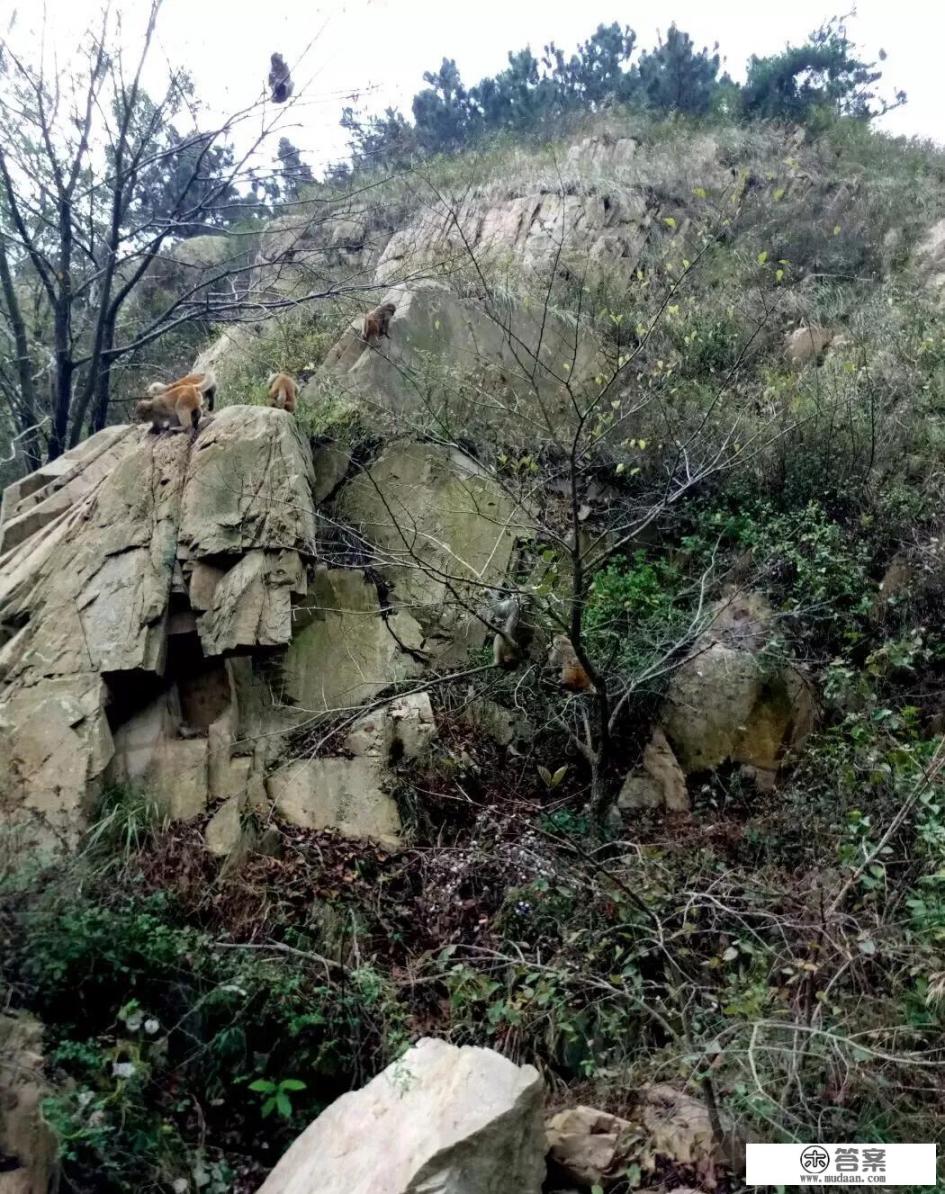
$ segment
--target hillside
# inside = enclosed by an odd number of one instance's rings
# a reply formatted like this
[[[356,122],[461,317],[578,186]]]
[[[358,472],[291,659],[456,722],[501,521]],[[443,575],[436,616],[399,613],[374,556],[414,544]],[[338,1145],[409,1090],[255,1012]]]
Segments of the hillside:
[[[0,985],[8,1016],[32,1060],[23,1123],[43,1100],[43,1146],[23,1148],[0,1113],[0,1153],[38,1174],[58,1164],[64,1190],[255,1191],[299,1132],[341,1094],[365,1085],[421,1037],[492,1048],[542,1079],[493,1077],[531,1120],[585,1106],[607,1114],[597,1127],[564,1119],[543,1188],[542,1161],[495,1151],[525,1191],[739,1189],[739,1141],[942,1141],[945,903],[943,446],[945,442],[945,155],[838,119],[819,129],[650,116],[618,109],[566,122],[549,143],[506,135],[399,173],[311,186],[291,212],[247,237],[255,287],[285,309],[275,318],[221,324],[196,359],[219,378],[218,406],[193,439],[115,423],[5,490],[0,526]],[[296,415],[266,406],[266,376],[282,367],[303,383]],[[363,340],[362,312],[392,302],[389,337]],[[591,1136],[611,1143],[582,1167],[573,1159]],[[215,250],[211,236],[190,241],[188,269]]]

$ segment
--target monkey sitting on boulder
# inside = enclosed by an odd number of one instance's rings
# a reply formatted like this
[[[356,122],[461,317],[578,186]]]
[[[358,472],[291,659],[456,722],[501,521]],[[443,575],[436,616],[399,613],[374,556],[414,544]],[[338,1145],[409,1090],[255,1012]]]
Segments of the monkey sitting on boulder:
[[[269,403],[270,406],[283,409],[289,413],[295,413],[298,393],[298,387],[294,379],[286,373],[278,372],[270,375],[267,382]]]

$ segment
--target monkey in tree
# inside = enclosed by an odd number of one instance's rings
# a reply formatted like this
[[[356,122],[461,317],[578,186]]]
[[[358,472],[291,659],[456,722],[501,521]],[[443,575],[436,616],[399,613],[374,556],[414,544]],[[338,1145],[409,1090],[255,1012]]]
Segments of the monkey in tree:
[[[148,388],[148,393],[153,397],[167,394],[172,390],[185,386],[196,386],[205,400],[209,411],[213,411],[217,386],[217,381],[212,368],[204,371],[190,373],[167,384],[158,382],[152,383]]]
[[[559,634],[554,636],[548,655],[548,665],[556,669],[560,669],[559,681],[562,687],[571,692],[594,692],[594,685],[586,670],[578,658],[570,639],[564,635]]]
[[[156,432],[166,429],[173,431],[183,431],[190,428],[195,436],[203,409],[201,391],[196,384],[181,384],[167,390],[149,399],[139,401],[135,408],[135,416],[138,421],[151,421],[151,431]],[[176,421],[178,426],[171,426]]]
[[[285,102],[293,93],[294,86],[289,69],[280,53],[271,53],[271,66],[268,77],[268,81],[272,102],[277,104]]]
[[[289,413],[294,413],[296,408],[298,392],[298,386],[294,379],[284,372],[278,372],[270,375],[267,382],[269,403],[270,406],[283,409]]]
[[[385,337],[389,339],[389,327],[391,319],[396,310],[396,305],[389,302],[379,306],[365,315],[363,320],[362,339],[369,343],[374,339]]]
[[[492,642],[492,659],[496,666],[512,671],[522,662],[529,641],[533,633],[533,629],[522,622],[522,598],[514,592],[492,606],[493,625],[497,623],[500,628]]]

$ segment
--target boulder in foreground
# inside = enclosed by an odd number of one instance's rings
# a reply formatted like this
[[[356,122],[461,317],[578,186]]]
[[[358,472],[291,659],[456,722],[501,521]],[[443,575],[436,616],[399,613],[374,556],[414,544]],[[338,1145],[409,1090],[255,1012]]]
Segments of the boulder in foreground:
[[[490,1049],[458,1046],[428,1038],[421,1041],[363,1088],[340,1097],[291,1145],[261,1188],[259,1194],[460,1194],[539,1194],[545,1174],[545,1139],[542,1118],[542,1082],[534,1067],[518,1066]]]

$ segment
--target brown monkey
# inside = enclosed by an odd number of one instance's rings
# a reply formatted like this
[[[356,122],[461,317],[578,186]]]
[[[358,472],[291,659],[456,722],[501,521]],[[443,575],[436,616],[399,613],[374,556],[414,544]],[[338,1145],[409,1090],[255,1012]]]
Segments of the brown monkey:
[[[295,413],[298,393],[298,387],[294,379],[286,373],[278,372],[270,375],[267,382],[269,389],[268,393],[270,406],[279,407],[290,413]]]
[[[198,385],[186,384],[173,387],[149,399],[139,401],[135,408],[135,416],[138,421],[151,421],[152,431],[158,432],[166,428],[176,431],[185,430],[190,426],[195,434],[202,411],[202,395]],[[179,423],[179,427],[170,427],[175,420]]]
[[[548,665],[555,668],[560,668],[560,684],[566,689],[573,692],[594,692],[594,686],[586,670],[580,662],[569,637],[560,634],[554,636],[548,657]]]
[[[396,305],[388,302],[381,305],[365,315],[363,320],[362,339],[367,342],[383,337],[390,338],[389,333],[390,320],[396,310]]]
[[[168,393],[169,391],[178,387],[196,385],[206,400],[208,410],[213,412],[217,383],[215,375],[212,369],[200,372],[192,372],[167,384],[155,382],[148,387],[148,393],[153,397]]]
[[[283,103],[292,95],[294,88],[289,69],[280,53],[272,53],[271,58],[271,66],[268,78],[268,83],[273,103]]]

